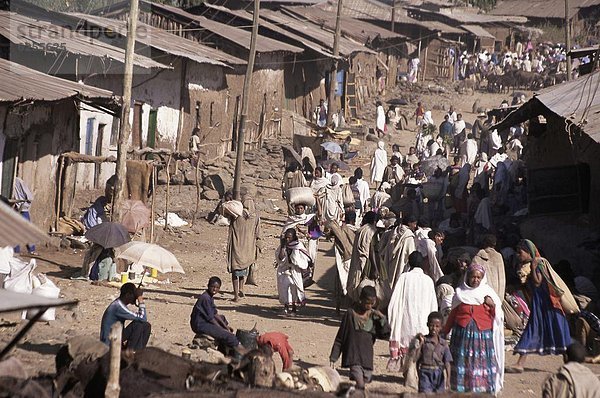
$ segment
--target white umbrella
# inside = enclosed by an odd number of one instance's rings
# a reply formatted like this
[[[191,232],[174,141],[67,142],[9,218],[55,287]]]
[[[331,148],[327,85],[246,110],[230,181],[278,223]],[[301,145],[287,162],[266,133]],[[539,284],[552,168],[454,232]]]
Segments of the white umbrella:
[[[133,241],[118,247],[119,254],[115,257],[131,261],[133,263],[132,270],[136,272],[143,272],[145,267],[152,268],[162,273],[174,272],[181,273],[185,273],[179,262],[172,253],[158,245],[144,242]]]

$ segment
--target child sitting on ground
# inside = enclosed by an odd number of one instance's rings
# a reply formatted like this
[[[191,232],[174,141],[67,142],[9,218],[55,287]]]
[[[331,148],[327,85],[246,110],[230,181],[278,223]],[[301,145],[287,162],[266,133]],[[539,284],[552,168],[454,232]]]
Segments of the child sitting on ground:
[[[429,334],[425,336],[418,334],[417,337],[421,343],[420,351],[417,362],[419,382],[418,383],[418,389],[419,393],[433,393],[444,392],[449,386],[452,357],[447,342],[439,336],[442,328],[443,315],[439,312],[433,312],[429,314],[427,324],[429,330]]]
[[[359,302],[349,309],[342,319],[340,327],[335,339],[330,356],[330,361],[332,368],[341,354],[342,356],[342,367],[350,368],[350,379],[356,381],[356,389],[364,389],[366,383],[371,383],[373,366],[373,346],[376,339],[389,340],[391,330],[386,318],[381,312],[373,308],[377,300],[375,289],[371,286],[365,286],[360,293]]]
[[[198,299],[192,311],[191,315],[190,324],[193,331],[196,335],[206,335],[212,337],[218,342],[220,347],[224,346],[237,351],[242,354],[246,352],[231,328],[228,324],[226,318],[218,313],[214,300],[214,296],[218,293],[222,284],[220,278],[214,276],[209,279],[207,289]]]

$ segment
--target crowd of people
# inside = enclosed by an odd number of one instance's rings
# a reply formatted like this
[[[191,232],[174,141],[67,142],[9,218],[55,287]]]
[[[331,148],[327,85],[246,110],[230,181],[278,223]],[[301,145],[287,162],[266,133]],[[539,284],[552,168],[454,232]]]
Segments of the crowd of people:
[[[403,155],[398,145],[393,145],[389,154],[384,141],[379,142],[371,160],[370,179],[365,179],[363,168],[355,168],[350,175],[331,159],[326,169],[316,163],[309,149],[303,148],[303,162],[289,162],[282,183],[282,196],[286,200],[288,216],[282,228],[273,261],[278,297],[284,316],[296,316],[311,299],[306,289],[312,284],[320,239],[330,239],[334,243],[336,278],[336,310],[346,308],[329,357],[332,367],[341,358],[357,388],[364,388],[373,378],[373,345],[376,339],[389,341],[388,371],[403,373],[406,384],[426,393],[447,391],[498,393],[503,388],[504,372],[524,373],[527,355],[566,355],[567,364],[544,384],[545,396],[557,397],[588,371],[580,364],[600,328],[595,301],[599,296],[593,282],[575,277],[570,266],[562,262],[553,266],[545,259],[532,241],[520,237],[514,221],[526,213],[526,172],[521,158],[526,127],[517,125],[506,131],[491,130],[495,118],[483,112],[472,125],[468,125],[460,113],[450,106],[439,127],[421,102],[414,115],[418,128],[415,144]],[[231,274],[235,301],[244,298],[243,285],[248,282],[262,247],[260,223],[251,194],[244,188],[238,202],[228,192],[220,205],[222,214],[229,219],[228,270]],[[190,325],[196,336],[209,335],[233,352],[244,353],[244,347],[225,318],[217,310],[213,298],[221,286],[221,280],[214,276],[192,310]],[[103,342],[112,322],[130,320],[136,323],[148,323],[141,291],[125,284],[120,298],[107,309],[102,326]],[[293,352],[285,335],[275,332],[265,344],[276,346],[287,367],[291,367]],[[126,343],[138,348],[147,343],[150,326],[128,328]],[[513,353],[519,357],[510,367],[505,358],[507,336],[515,338]],[[138,303],[138,312],[127,310],[127,305]]]
[[[466,80],[471,79],[477,81],[484,79],[491,75],[501,75],[511,71],[519,70],[532,73],[541,76],[562,77],[566,80],[567,68],[567,52],[563,45],[554,45],[547,43],[541,43],[534,45],[530,39],[524,42],[518,42],[514,51],[508,49],[498,52],[490,52],[483,50],[477,53],[470,53],[466,51],[457,54],[454,49],[449,49],[450,62],[454,65],[454,80]],[[579,66],[592,62],[588,56],[580,59],[574,59],[571,72],[573,79],[579,75]]]

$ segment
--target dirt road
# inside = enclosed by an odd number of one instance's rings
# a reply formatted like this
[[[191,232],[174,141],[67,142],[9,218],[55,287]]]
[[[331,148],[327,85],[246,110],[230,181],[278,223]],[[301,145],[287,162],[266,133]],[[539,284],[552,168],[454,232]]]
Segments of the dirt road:
[[[295,361],[302,366],[327,365],[329,353],[339,322],[332,293],[335,279],[334,259],[331,242],[320,242],[316,273],[316,284],[307,290],[308,304],[295,319],[284,316],[276,296],[275,273],[272,262],[279,229],[278,223],[283,218],[267,215],[264,220],[264,234],[268,244],[259,261],[259,287],[246,287],[247,297],[238,303],[231,302],[231,287],[226,269],[224,252],[227,228],[214,226],[202,221],[199,234],[171,235],[172,243],[167,243],[165,235],[162,243],[175,253],[186,270],[186,276],[167,275],[172,283],[155,285],[146,291],[147,305],[153,332],[150,344],[179,355],[193,337],[188,323],[195,296],[201,293],[209,276],[216,275],[224,280],[222,292],[217,299],[217,306],[236,328],[251,329],[255,324],[259,331],[282,331],[290,336],[290,341],[296,353]],[[64,296],[81,300],[76,311],[57,310],[57,321],[36,325],[14,353],[32,373],[53,372],[54,354],[68,337],[80,334],[98,335],[101,315],[105,308],[117,295],[117,288],[93,286],[86,282],[68,280],[69,276],[76,274],[82,254],[44,251],[37,270],[46,273],[58,284]],[[519,395],[540,396],[542,381],[554,370],[560,366],[561,358],[533,356],[528,364],[529,371],[521,375],[507,375],[504,396],[511,397]],[[375,382],[368,387],[371,392],[394,393],[403,391],[401,375],[385,372],[388,351],[387,342],[377,341],[375,348]],[[16,326],[3,326],[0,339],[4,342],[18,330]],[[193,351],[193,358],[208,359],[199,351]],[[507,364],[513,363],[514,359],[508,353]],[[594,366],[594,372],[600,372],[600,367]]]
[[[285,317],[277,300],[275,274],[273,266],[274,253],[284,216],[276,213],[262,213],[263,237],[267,244],[259,260],[259,287],[246,287],[246,297],[239,303],[232,302],[230,277],[226,270],[226,249],[227,228],[211,225],[201,219],[194,228],[187,227],[171,232],[164,232],[158,227],[158,242],[176,255],[186,271],[185,275],[172,274],[161,276],[170,282],[153,285],[145,293],[149,317],[153,331],[150,344],[179,355],[193,337],[189,324],[189,318],[196,296],[202,292],[209,277],[215,274],[224,280],[222,294],[218,296],[216,302],[219,309],[235,328],[250,329],[255,325],[260,332],[281,331],[290,336],[290,342],[296,352],[295,361],[302,366],[327,365],[330,349],[339,324],[339,319],[334,310],[333,290],[335,274],[332,243],[324,241],[320,242],[315,278],[317,283],[307,290],[308,304],[295,318]],[[54,372],[54,354],[69,337],[82,334],[98,336],[103,310],[118,294],[118,288],[94,286],[87,282],[70,280],[71,276],[78,274],[83,254],[79,251],[46,249],[41,251],[37,271],[46,273],[60,287],[62,296],[81,301],[75,310],[57,309],[57,321],[36,325],[14,352],[32,374]],[[562,358],[532,356],[527,364],[527,372],[520,375],[507,375],[503,397],[532,397],[541,395],[541,384],[548,375],[560,366]],[[375,348],[375,380],[367,389],[372,392],[393,393],[404,391],[400,375],[386,372],[385,368],[388,358],[387,342],[377,342]],[[472,121],[475,116],[470,112],[475,96],[453,97],[446,99],[466,114],[465,120]],[[261,200],[280,198],[279,181],[272,179],[259,186]],[[0,341],[4,343],[17,332],[20,324],[13,316],[0,324]],[[184,186],[174,194],[178,199],[173,211],[189,208],[194,192],[191,187]],[[404,131],[391,139],[405,148],[411,144],[415,134]],[[497,106],[503,97],[498,95],[481,96],[481,107]],[[362,156],[359,162],[368,162],[373,142],[361,148]],[[206,213],[214,207],[215,202],[201,201],[201,211]],[[191,356],[197,359],[212,359],[196,349]],[[441,122],[443,110],[436,110],[433,115],[437,123]],[[517,360],[507,352],[507,366]],[[440,97],[429,96],[424,99],[432,103]],[[600,374],[600,366],[592,366],[595,372]],[[286,207],[279,201],[279,208]]]

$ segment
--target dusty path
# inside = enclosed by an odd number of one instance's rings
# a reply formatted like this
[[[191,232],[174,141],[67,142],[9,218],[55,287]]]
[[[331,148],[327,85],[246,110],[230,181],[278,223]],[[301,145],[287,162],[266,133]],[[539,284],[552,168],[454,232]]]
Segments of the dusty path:
[[[307,290],[308,305],[296,318],[284,317],[276,295],[275,271],[273,267],[274,253],[284,215],[262,213],[263,237],[267,245],[259,260],[259,286],[246,288],[247,297],[238,303],[232,302],[230,276],[226,273],[225,255],[227,228],[213,226],[201,219],[194,228],[185,228],[167,233],[158,228],[158,243],[172,251],[178,258],[186,271],[186,275],[169,274],[165,276],[171,282],[152,286],[146,292],[148,310],[153,329],[150,344],[179,355],[193,337],[189,324],[189,318],[196,296],[202,292],[209,277],[215,274],[223,279],[223,294],[216,298],[219,309],[236,328],[251,329],[255,324],[259,331],[282,331],[290,336],[290,342],[296,352],[295,361],[302,366],[327,365],[329,354],[339,323],[333,298],[335,272],[332,244],[325,241],[320,242],[315,278],[318,282]],[[41,251],[37,272],[44,272],[60,287],[62,296],[79,300],[81,304],[74,310],[57,309],[57,320],[48,324],[37,324],[14,352],[32,374],[54,372],[54,354],[69,337],[80,334],[98,336],[101,316],[105,308],[118,294],[117,288],[93,286],[86,282],[69,280],[69,276],[77,275],[82,259],[82,251],[45,249]],[[507,375],[503,397],[540,397],[542,381],[561,364],[561,358],[532,356],[527,364],[527,372],[520,375]],[[375,382],[368,387],[370,392],[391,393],[403,391],[400,375],[385,372],[388,351],[387,342],[377,342],[375,348]],[[426,105],[453,103],[458,110],[463,111],[468,122],[472,122],[476,116],[471,112],[471,105],[476,98],[480,98],[481,106],[487,108],[497,106],[504,97],[500,95],[464,96],[449,95],[445,96],[428,95],[423,97]],[[185,186],[173,191],[172,211],[188,211],[194,196],[193,187]],[[5,343],[21,327],[17,317],[8,317],[0,325],[0,343]],[[260,183],[260,198],[280,199],[279,181],[272,179]],[[407,131],[395,134],[391,141],[401,144],[403,153],[412,143],[415,133]],[[361,149],[360,164],[368,164],[364,168],[367,175],[369,158],[375,143],[366,143]],[[200,211],[206,213],[214,207],[215,202],[202,201]],[[191,356],[196,359],[216,359],[196,350]],[[434,118],[437,124],[441,123],[443,110],[434,110]],[[507,352],[507,366],[517,360]],[[158,194],[157,209],[162,209],[162,194]],[[594,373],[600,373],[600,366],[592,366]],[[280,200],[277,206],[284,208]]]
[[[294,318],[284,316],[276,297],[275,274],[272,263],[279,227],[275,225],[283,217],[268,215],[265,219],[264,234],[268,244],[259,261],[260,271],[258,287],[246,287],[247,297],[238,303],[231,302],[231,286],[225,268],[223,249],[226,243],[226,228],[213,226],[202,222],[199,234],[186,235],[186,239],[175,238],[170,247],[180,260],[187,271],[186,276],[168,275],[173,283],[160,285],[148,289],[146,293],[149,316],[153,326],[153,333],[150,344],[179,355],[193,336],[189,326],[189,316],[197,294],[201,293],[209,276],[218,275],[224,280],[223,293],[216,299],[219,309],[235,327],[249,329],[256,325],[260,331],[282,331],[290,336],[290,341],[296,352],[296,362],[302,366],[327,365],[330,349],[339,324],[335,311],[333,292],[335,274],[332,244],[325,241],[320,242],[315,278],[317,283],[307,289],[308,305]],[[79,334],[97,335],[103,310],[117,294],[116,288],[92,286],[85,282],[69,280],[65,278],[76,272],[82,253],[43,252],[41,256],[52,260],[41,261],[38,270],[45,272],[57,283],[66,297],[80,299],[80,306],[74,311],[58,310],[57,321],[36,326],[15,352],[31,373],[52,372],[55,352],[68,337]],[[561,358],[533,356],[528,364],[528,372],[521,375],[507,375],[504,396],[540,396],[542,383],[549,373],[560,366]],[[385,372],[388,351],[387,342],[377,342],[375,348],[375,381],[368,387],[371,392],[392,393],[403,391],[400,375]],[[4,326],[0,338],[4,342],[17,331],[17,326]],[[200,351],[193,351],[193,358],[210,359]],[[508,353],[507,364],[513,363],[514,358]],[[593,370],[600,374],[600,367],[594,365]]]

